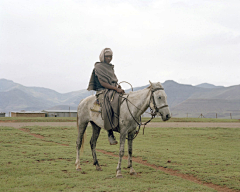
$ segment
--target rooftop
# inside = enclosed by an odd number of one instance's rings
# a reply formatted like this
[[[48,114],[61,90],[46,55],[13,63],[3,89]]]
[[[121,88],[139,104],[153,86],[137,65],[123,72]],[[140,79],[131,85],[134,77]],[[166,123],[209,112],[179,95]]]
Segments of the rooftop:
[[[76,112],[78,111],[76,110],[44,110],[41,112],[49,112],[62,113]]]
[[[10,111],[13,113],[43,113],[45,112],[39,111],[27,111],[21,110],[23,111]]]

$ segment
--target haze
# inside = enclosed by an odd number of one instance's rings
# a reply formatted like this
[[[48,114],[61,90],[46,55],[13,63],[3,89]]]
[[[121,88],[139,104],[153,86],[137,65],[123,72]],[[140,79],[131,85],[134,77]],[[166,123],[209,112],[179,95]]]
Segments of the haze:
[[[221,0],[198,0],[194,1],[186,0],[181,1],[169,0],[149,0],[145,1],[129,0],[104,0],[100,1],[94,0],[83,1],[79,0],[33,0],[29,1],[25,0],[20,1],[14,0],[0,0],[0,78],[5,78],[27,86],[36,86],[50,88],[63,93],[87,88],[90,76],[95,62],[99,61],[99,54],[103,48],[110,47],[113,51],[113,58],[112,62],[115,66],[115,71],[119,81],[129,81],[134,87],[148,84],[149,79],[153,82],[171,80],[181,83],[194,85],[206,82],[218,85],[229,86],[239,84],[240,58],[240,0],[225,1]]]

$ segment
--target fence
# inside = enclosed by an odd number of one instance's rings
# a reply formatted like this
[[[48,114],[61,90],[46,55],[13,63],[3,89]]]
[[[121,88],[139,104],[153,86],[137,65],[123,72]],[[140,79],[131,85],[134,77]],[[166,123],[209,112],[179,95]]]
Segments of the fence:
[[[177,113],[173,111],[171,114],[171,117],[182,118],[211,118],[228,119],[240,119],[240,112],[236,112],[232,113],[233,112],[227,113],[200,113],[202,112],[198,113]],[[151,116],[147,113],[145,113],[141,116],[145,117],[149,117]]]
[[[174,113],[173,111],[172,116],[172,117],[187,118],[213,118],[230,119],[240,119],[240,112],[238,113],[239,112],[229,113],[188,113],[182,114],[184,113]]]

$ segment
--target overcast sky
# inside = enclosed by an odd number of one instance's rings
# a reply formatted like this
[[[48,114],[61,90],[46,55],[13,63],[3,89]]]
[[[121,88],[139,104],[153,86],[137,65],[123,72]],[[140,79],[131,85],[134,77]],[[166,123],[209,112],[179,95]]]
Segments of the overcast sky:
[[[86,89],[95,62],[99,61],[99,54],[103,48],[110,47],[113,51],[113,58],[112,62],[115,66],[115,73],[120,81],[129,81],[134,87],[148,84],[149,80],[153,82],[164,82],[168,80],[173,80],[179,83],[195,85],[206,82],[217,85],[230,86],[240,84],[240,0],[234,0],[132,0],[24,0],[0,0],[0,78],[8,79],[26,86],[36,86],[50,88],[62,93],[79,90]],[[127,85],[123,87],[129,88]]]

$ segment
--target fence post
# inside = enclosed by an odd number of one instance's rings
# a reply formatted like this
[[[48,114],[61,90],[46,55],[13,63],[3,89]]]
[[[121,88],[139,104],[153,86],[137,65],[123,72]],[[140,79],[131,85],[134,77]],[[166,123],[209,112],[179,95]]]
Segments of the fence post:
[[[202,114],[202,112],[198,118],[201,117],[201,118],[205,118]]]
[[[232,116],[230,112],[230,117],[232,120]]]
[[[217,117],[217,112],[216,114],[216,119]]]

